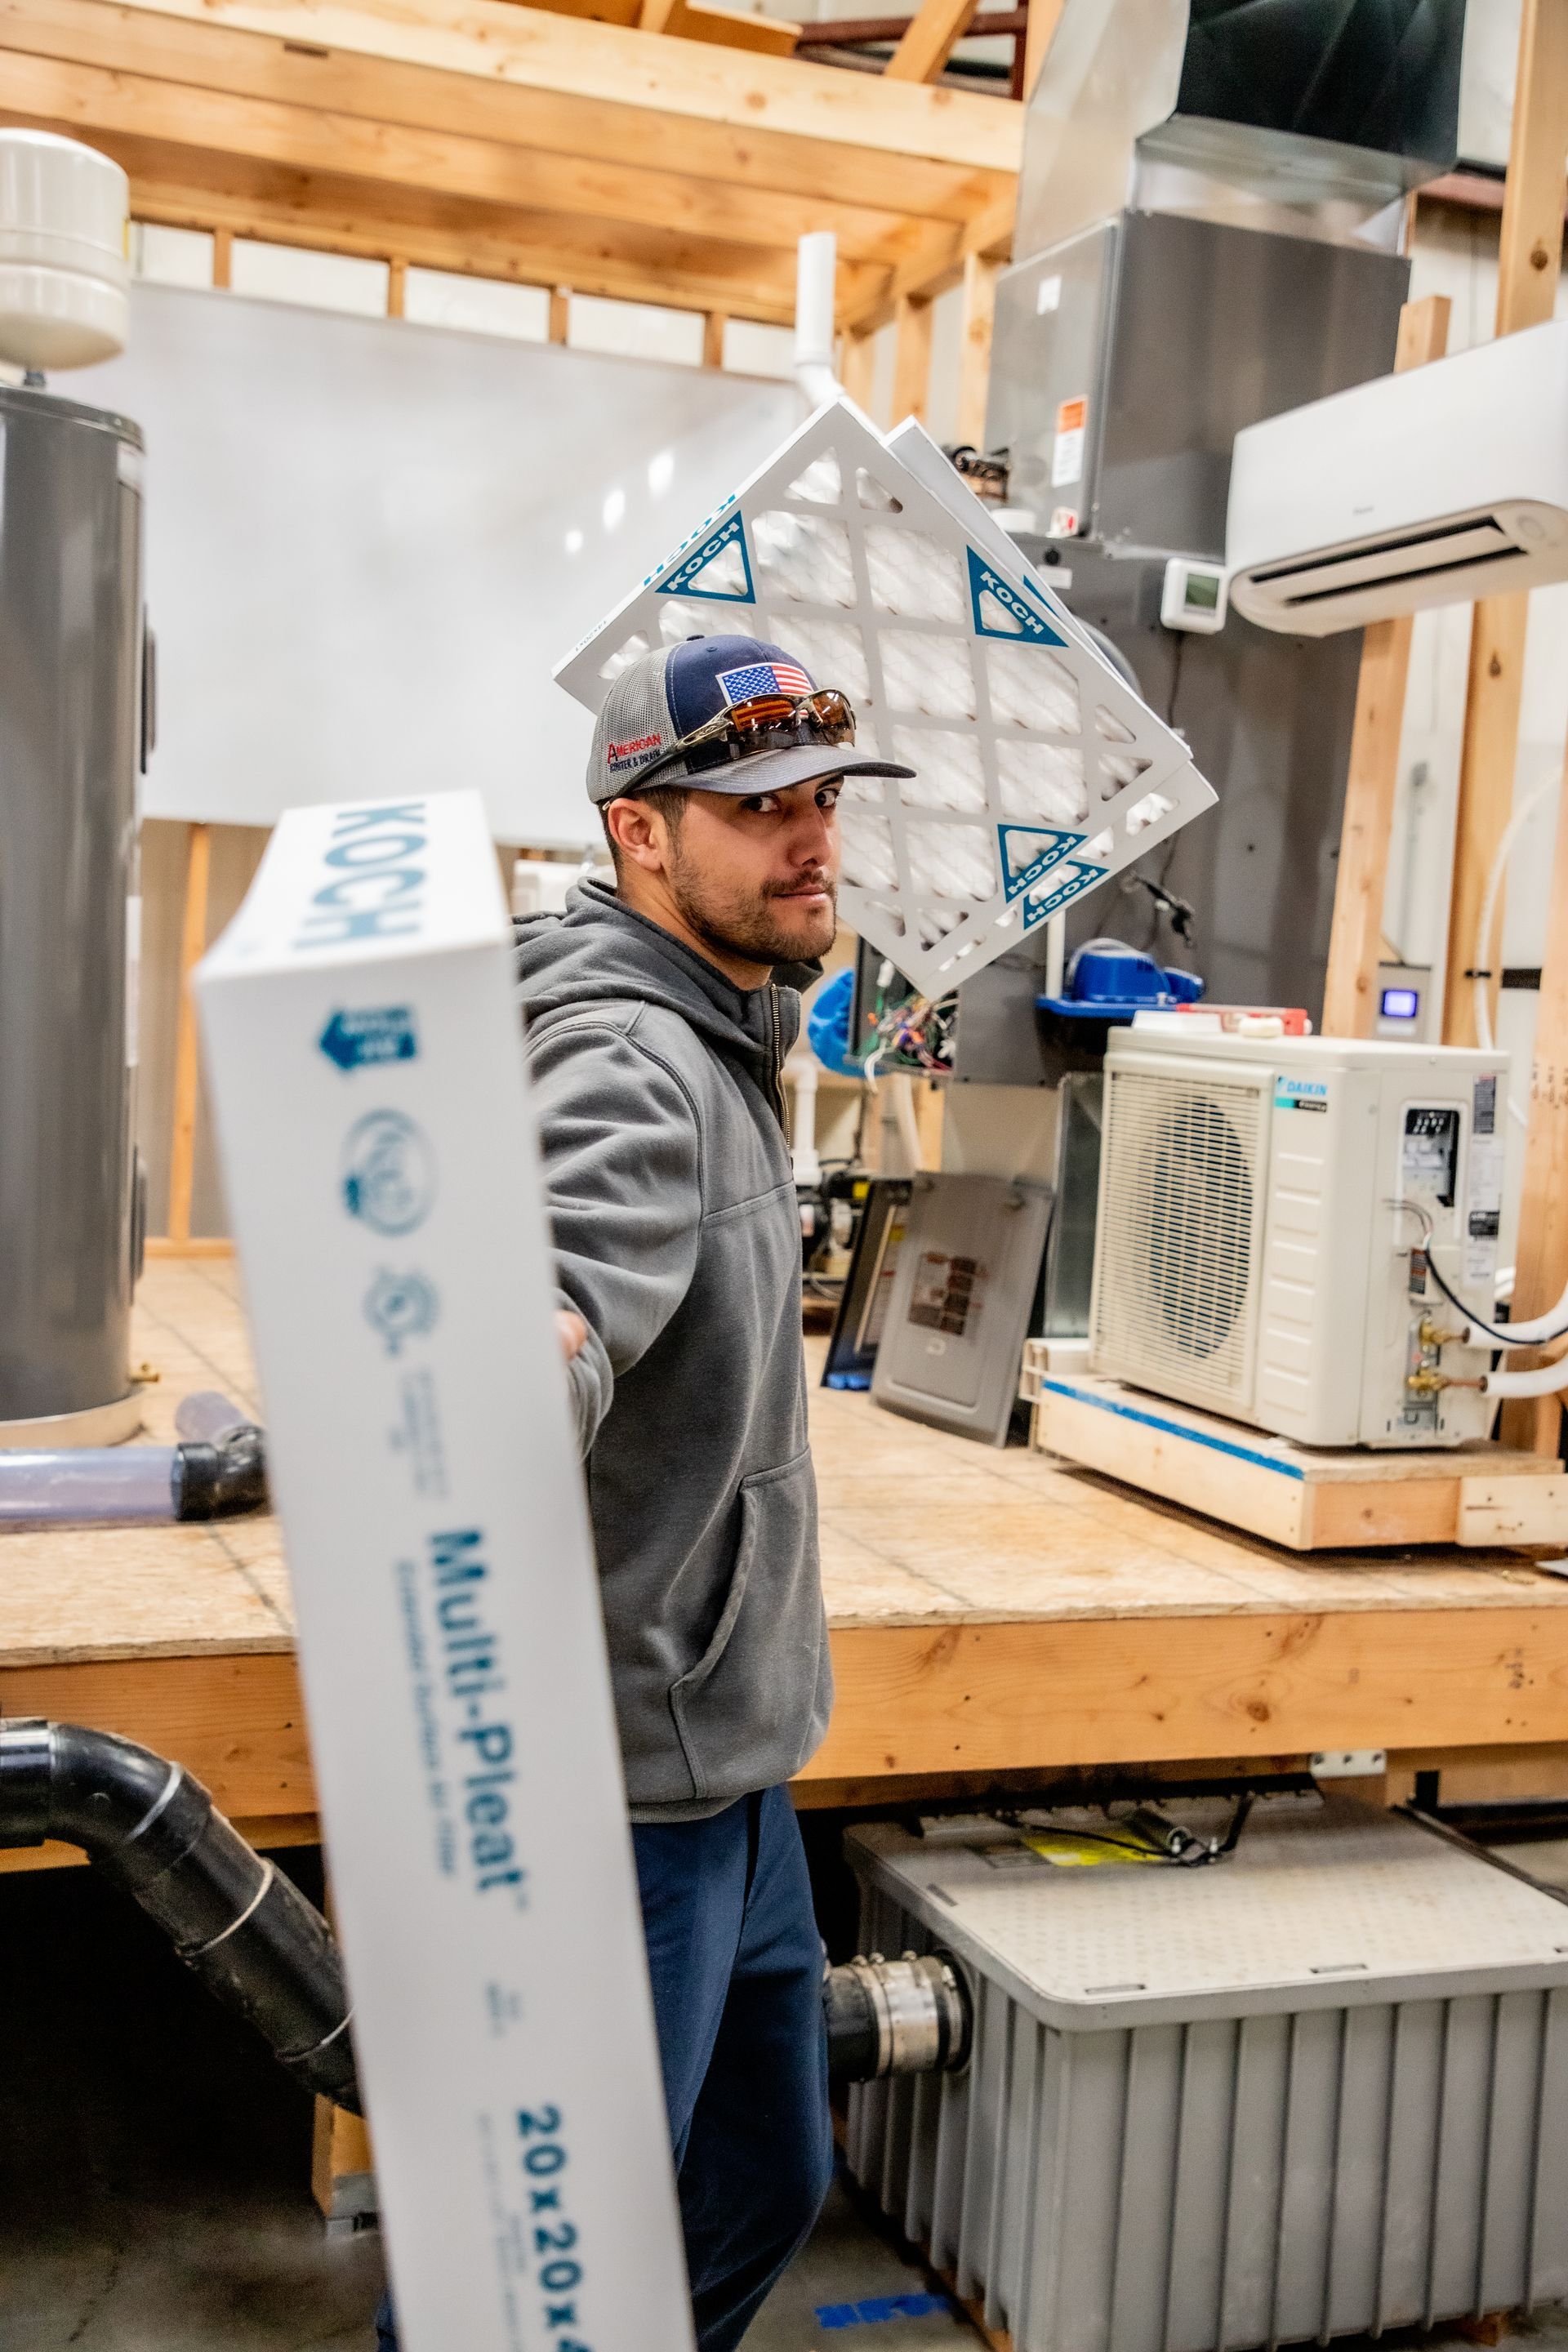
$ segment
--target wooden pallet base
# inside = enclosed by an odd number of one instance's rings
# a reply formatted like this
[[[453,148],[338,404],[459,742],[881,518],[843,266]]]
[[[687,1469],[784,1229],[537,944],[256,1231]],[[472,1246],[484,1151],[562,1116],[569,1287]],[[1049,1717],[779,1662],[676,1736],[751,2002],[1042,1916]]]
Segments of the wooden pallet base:
[[[1045,1451],[1296,1551],[1444,1544],[1487,1548],[1568,1546],[1568,1479],[1560,1462],[1483,1442],[1445,1451],[1395,1452],[1315,1449],[1103,1379],[1052,1374],[1032,1362],[1033,1341],[1025,1361],[1023,1393],[1035,1406],[1035,1444]]]

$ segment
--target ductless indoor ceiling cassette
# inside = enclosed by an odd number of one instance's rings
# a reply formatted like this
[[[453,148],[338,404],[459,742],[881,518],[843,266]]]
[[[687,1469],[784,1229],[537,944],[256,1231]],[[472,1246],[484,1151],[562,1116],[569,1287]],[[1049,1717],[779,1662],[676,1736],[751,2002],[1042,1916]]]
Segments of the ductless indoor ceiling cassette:
[[[742,634],[778,643],[803,662],[818,685],[840,688],[857,710],[858,747],[915,770],[912,780],[849,779],[840,803],[844,918],[929,994],[941,993],[984,967],[1037,925],[1157,845],[1215,799],[1182,744],[1109,667],[918,425],[905,425],[888,441],[847,399],[825,404],[556,668],[557,681],[596,712],[619,668],[646,651],[697,635]]]

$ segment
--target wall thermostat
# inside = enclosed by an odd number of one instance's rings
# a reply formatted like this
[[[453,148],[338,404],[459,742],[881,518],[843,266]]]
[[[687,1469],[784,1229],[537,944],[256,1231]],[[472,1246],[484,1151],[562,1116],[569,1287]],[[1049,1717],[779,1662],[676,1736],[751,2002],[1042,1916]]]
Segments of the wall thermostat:
[[[1385,961],[1377,967],[1373,1036],[1383,1038],[1405,1038],[1417,1043],[1432,1042],[1434,1035],[1431,967]]]
[[[1225,625],[1227,608],[1226,577],[1223,565],[1174,556],[1166,562],[1161,605],[1161,624],[1171,629],[1208,634],[1217,633]]]

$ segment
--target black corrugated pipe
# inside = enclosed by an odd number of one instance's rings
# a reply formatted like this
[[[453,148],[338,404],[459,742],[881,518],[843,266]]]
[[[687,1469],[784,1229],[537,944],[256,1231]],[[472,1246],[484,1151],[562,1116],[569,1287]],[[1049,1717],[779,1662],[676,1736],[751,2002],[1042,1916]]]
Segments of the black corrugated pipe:
[[[102,1876],[130,1896],[163,1928],[179,1955],[220,2002],[255,2026],[295,2080],[358,2114],[361,2110],[343,1970],[330,1926],[314,1906],[216,1811],[206,1790],[180,1767],[119,1736],[37,1718],[0,1721],[0,1846],[37,1844],[51,1838],[82,1847]],[[972,2009],[968,1987],[955,1965],[942,1953],[888,1959],[875,1953],[825,1971],[823,1992],[831,2074],[841,2083],[961,2068],[970,2054]]]
[[[214,1806],[206,1790],[182,1769],[119,1737],[74,1726],[21,1718],[0,1724],[0,1844],[36,1844],[50,1837],[82,1847],[103,1876],[128,1895],[165,1931],[179,1955],[221,2003],[256,2026],[282,2063],[302,2085],[359,2113],[348,1997],[340,1957],[327,1922],[289,1879],[256,1853]]]

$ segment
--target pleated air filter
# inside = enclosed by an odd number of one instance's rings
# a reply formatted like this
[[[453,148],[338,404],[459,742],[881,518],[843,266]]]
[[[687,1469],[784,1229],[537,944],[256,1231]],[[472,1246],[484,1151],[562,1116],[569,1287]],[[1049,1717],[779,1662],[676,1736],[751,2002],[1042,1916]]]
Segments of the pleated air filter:
[[[1180,742],[1104,661],[921,430],[910,422],[886,441],[850,402],[824,406],[555,670],[558,682],[595,712],[620,668],[647,650],[698,635],[741,633],[775,642],[800,659],[819,685],[841,688],[858,712],[858,746],[915,769],[912,780],[849,779],[840,803],[844,918],[929,994],[942,992],[990,962],[1037,925],[1146,852],[1215,801]]]

